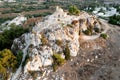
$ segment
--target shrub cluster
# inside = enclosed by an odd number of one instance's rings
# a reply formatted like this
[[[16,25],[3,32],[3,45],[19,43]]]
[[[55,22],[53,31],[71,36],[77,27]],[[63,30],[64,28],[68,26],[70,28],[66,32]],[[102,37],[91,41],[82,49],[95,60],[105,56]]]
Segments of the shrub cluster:
[[[0,77],[1,75],[3,80],[7,80],[9,72],[10,71],[15,71],[17,63],[18,63],[17,60],[17,59],[9,49],[5,49],[1,51],[0,52]]]
[[[108,35],[103,33],[104,34],[102,34],[99,36],[105,39],[109,38],[108,37]]]

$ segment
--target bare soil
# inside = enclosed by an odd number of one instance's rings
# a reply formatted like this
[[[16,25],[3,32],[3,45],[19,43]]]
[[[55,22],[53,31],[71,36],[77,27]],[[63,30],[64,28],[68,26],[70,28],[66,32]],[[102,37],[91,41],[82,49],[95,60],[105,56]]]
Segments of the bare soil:
[[[12,13],[4,14],[0,14],[0,18],[13,17],[15,17],[19,15],[20,14],[27,15],[28,14],[32,14],[30,15],[34,14],[38,14],[46,12],[54,12],[50,10],[36,10],[34,11],[26,11],[19,13]]]

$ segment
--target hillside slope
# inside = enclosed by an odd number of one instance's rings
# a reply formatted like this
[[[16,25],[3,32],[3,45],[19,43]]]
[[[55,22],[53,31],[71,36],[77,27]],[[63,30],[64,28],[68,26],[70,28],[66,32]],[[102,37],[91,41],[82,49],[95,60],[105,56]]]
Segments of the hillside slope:
[[[110,27],[110,28],[107,32],[108,36],[109,34],[109,39],[105,40],[101,38],[95,39],[97,40],[87,41],[81,41],[80,44],[81,45],[80,50],[77,56],[70,61],[68,61],[65,65],[58,69],[58,71],[53,73],[50,73],[48,77],[47,76],[48,80],[56,79],[67,80],[120,80],[120,46],[119,42],[120,38],[120,26],[109,25]],[[95,49],[91,47],[95,46]]]
[[[109,44],[110,42],[112,46],[113,44],[110,39],[118,39],[115,37],[120,35],[119,34],[115,34],[111,35],[110,31],[113,30],[107,23],[107,22],[101,19],[99,19],[95,16],[82,11],[78,14],[77,15],[73,15],[69,13],[64,11],[61,8],[57,7],[55,12],[53,14],[46,17],[40,22],[37,23],[30,33],[23,34],[20,38],[15,39],[11,49],[15,52],[19,50],[23,50],[23,58],[21,64],[15,73],[11,74],[11,80],[19,80],[23,79],[26,80],[30,79],[35,80],[35,79],[42,80],[46,79],[51,80],[53,79],[58,80],[77,80],[81,79],[85,80],[92,79],[94,80],[96,73],[98,73],[96,70],[100,69],[101,66],[103,66],[104,62],[108,63],[107,62],[111,59],[108,59],[108,55],[112,53],[108,50]],[[110,38],[106,41],[105,39],[101,38],[100,39],[101,34],[105,34],[106,32],[110,33]],[[57,64],[57,71],[53,73],[53,69],[56,64]],[[111,49],[120,47],[120,45],[116,43],[116,46]],[[116,49],[116,55],[120,49]],[[64,65],[60,63],[64,62],[65,62]],[[56,57],[55,55],[60,55]],[[92,78],[91,74],[92,75],[94,76]],[[111,38],[114,37],[116,38]],[[103,60],[107,60],[107,61],[106,61]]]

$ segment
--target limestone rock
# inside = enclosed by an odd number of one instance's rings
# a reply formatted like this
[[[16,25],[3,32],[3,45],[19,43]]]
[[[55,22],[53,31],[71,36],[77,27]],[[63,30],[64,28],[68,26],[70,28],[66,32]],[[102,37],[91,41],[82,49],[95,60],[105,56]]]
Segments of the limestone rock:
[[[71,57],[72,56],[77,56],[78,51],[80,46],[79,45],[80,31],[85,30],[91,25],[94,27],[95,23],[98,22],[96,18],[93,17],[95,16],[90,15],[85,12],[81,12],[79,16],[71,15],[67,15],[67,12],[64,12],[62,8],[57,7],[55,12],[51,15],[45,17],[45,19],[41,22],[39,22],[34,28],[33,26],[32,32],[24,34],[21,37],[14,40],[12,47],[13,50],[19,49],[23,50],[27,50],[24,52],[27,52],[28,56],[31,58],[26,64],[24,68],[24,72],[26,73],[29,71],[40,71],[42,67],[51,66],[53,62],[53,61],[52,57],[53,53],[61,53],[61,57],[65,58],[63,51],[65,47],[63,47],[67,44],[69,48]],[[61,41],[61,43],[57,44],[56,43],[57,40]],[[28,47],[27,49],[23,49],[27,47],[25,46],[29,46]],[[99,25],[99,24],[100,23],[96,24]]]

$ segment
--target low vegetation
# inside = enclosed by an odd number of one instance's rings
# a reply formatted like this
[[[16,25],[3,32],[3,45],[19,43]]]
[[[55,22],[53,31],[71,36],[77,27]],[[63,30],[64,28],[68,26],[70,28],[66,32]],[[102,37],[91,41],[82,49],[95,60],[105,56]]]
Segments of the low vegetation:
[[[10,49],[14,39],[20,36],[24,33],[28,32],[29,30],[26,28],[21,27],[21,26],[12,25],[9,27],[12,27],[8,30],[3,31],[3,33],[0,33],[0,50],[2,50],[6,48]]]
[[[66,60],[70,60],[70,50],[68,46],[68,44],[66,44],[65,48],[63,52],[64,52],[65,58]]]
[[[109,38],[108,37],[108,35],[104,33],[103,33],[99,36],[105,39]]]
[[[58,67],[64,64],[65,60],[70,60],[70,51],[67,43],[63,52],[65,56],[65,59],[62,58],[60,54],[56,53],[53,54],[53,70],[56,71]]]
[[[1,51],[0,52],[0,77],[1,75],[3,80],[7,80],[8,76],[9,76],[9,72],[14,71],[15,71],[17,63],[18,63],[17,59],[9,49],[5,49]]]
[[[114,15],[110,17],[109,16],[109,21],[108,22],[115,25],[120,25],[120,15]]]
[[[0,24],[1,24],[8,20],[11,20],[15,17],[6,17],[4,18],[0,18]]]
[[[59,46],[63,46],[61,45],[63,44],[61,40],[56,40],[56,44]]]
[[[44,34],[40,35],[43,37],[41,39],[42,45],[48,45],[48,40],[45,36]]]
[[[80,11],[76,6],[70,6],[69,10],[69,14],[74,15],[79,15]]]
[[[82,32],[87,35],[92,35],[93,34],[93,30],[95,30],[93,26],[90,25],[87,29],[88,30],[86,30]]]
[[[92,34],[91,30],[88,29],[82,32],[87,35],[91,35]]]
[[[58,67],[59,66],[63,65],[65,61],[61,56],[60,54],[54,53],[53,56],[53,69],[55,72]]]
[[[34,80],[36,79],[38,75],[37,71],[29,71],[29,73],[32,77]]]
[[[28,18],[37,17],[42,17],[52,14],[49,12],[42,12],[44,13],[34,14],[27,14],[24,16]]]

